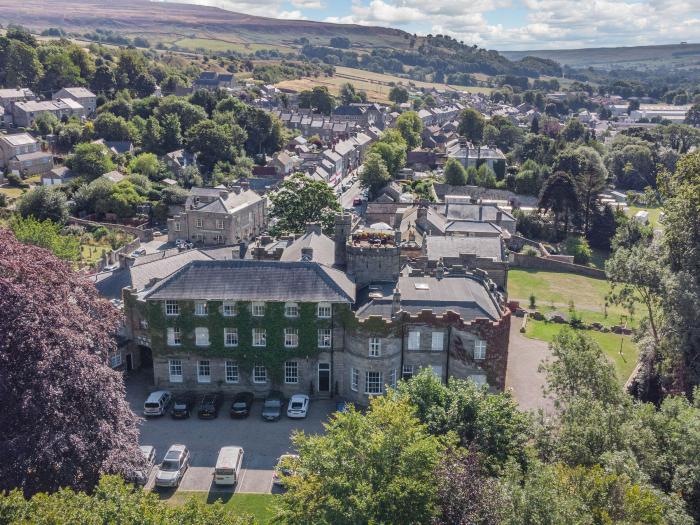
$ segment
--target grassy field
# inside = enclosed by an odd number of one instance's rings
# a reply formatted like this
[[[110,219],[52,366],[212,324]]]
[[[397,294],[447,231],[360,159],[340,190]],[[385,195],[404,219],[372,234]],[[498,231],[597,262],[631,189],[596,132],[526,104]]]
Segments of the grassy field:
[[[91,244],[81,244],[81,261],[90,266],[94,266],[102,257],[105,252],[111,251],[111,246],[107,244],[101,244],[97,245]]]
[[[623,336],[611,333],[606,333],[589,330],[585,332],[592,337],[601,347],[607,357],[614,365],[619,380],[621,384],[625,383],[631,374],[636,364],[638,355],[638,349],[629,336]],[[551,342],[561,329],[568,325],[557,324],[544,321],[536,321],[531,319],[528,322],[525,335],[531,338]]]
[[[253,516],[258,524],[263,525],[270,523],[275,514],[275,499],[280,496],[269,494],[248,494],[238,493],[231,495],[210,494],[198,492],[184,492],[178,491],[167,500],[168,504],[179,505],[183,504],[190,498],[192,498],[210,503],[217,501],[217,496],[221,496],[225,507],[230,510],[238,514],[247,514]]]
[[[231,51],[242,53],[244,54],[253,53],[260,50],[275,50],[284,53],[294,52],[294,48],[273,44],[232,42],[224,40],[199,38],[184,38],[174,42],[178,47],[194,51],[198,49],[203,49],[216,52]]]
[[[325,86],[335,95],[339,94],[342,85],[349,82],[353,84],[358,90],[362,90],[367,93],[369,100],[385,103],[389,102],[388,96],[392,83],[407,86],[411,84],[419,88],[453,89],[474,92],[490,93],[493,88],[450,86],[444,84],[416,81],[400,77],[344,67],[336,67],[336,74],[332,77],[306,78],[295,80],[289,80],[278,83],[277,87],[300,91],[313,88],[315,86]]]
[[[662,212],[662,208],[649,208],[633,206],[629,206],[626,210],[627,215],[633,217],[637,212],[642,211],[646,211],[650,214],[648,215],[650,225],[655,228],[660,226],[659,219]]]
[[[541,271],[535,270],[514,268],[509,271],[508,278],[508,291],[509,297],[527,305],[531,294],[536,295],[536,303],[540,306],[552,305],[557,306],[567,306],[572,300],[577,309],[603,312],[605,308],[605,297],[609,291],[609,284],[605,280],[566,273]]]

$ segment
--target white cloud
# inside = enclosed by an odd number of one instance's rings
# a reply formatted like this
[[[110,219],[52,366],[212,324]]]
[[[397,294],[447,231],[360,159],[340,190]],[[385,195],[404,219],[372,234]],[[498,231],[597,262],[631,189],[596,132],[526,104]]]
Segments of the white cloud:
[[[303,9],[321,9],[325,7],[325,4],[319,0],[291,0],[291,4],[295,7]]]

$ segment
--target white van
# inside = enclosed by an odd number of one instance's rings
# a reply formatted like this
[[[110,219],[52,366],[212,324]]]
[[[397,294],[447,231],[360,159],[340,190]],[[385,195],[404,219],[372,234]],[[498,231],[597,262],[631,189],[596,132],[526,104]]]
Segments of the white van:
[[[214,473],[214,482],[218,485],[235,485],[238,481],[243,460],[244,452],[243,448],[235,446],[228,446],[220,449]]]
[[[165,414],[169,406],[172,399],[171,392],[162,390],[160,391],[152,392],[148,397],[144,404],[144,416],[161,416]]]

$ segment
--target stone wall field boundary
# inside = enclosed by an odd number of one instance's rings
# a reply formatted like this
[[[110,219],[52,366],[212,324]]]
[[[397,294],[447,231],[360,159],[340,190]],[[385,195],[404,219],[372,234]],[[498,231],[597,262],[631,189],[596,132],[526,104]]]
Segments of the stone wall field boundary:
[[[600,279],[606,279],[606,275],[603,270],[586,266],[540,257],[515,253],[510,253],[510,267],[570,273]]]

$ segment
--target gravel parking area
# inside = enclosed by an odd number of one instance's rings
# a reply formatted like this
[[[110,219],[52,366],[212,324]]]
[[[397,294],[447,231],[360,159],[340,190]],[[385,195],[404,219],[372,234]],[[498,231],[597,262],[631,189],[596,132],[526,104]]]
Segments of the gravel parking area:
[[[186,420],[174,420],[167,416],[142,420],[139,444],[155,446],[157,463],[162,460],[168,448],[173,444],[184,444],[189,448],[191,456],[190,465],[180,485],[182,491],[231,492],[228,488],[213,485],[213,470],[221,447],[234,445],[243,447],[245,456],[240,481],[235,488],[235,492],[252,493],[271,493],[273,469],[280,455],[291,452],[290,434],[296,429],[309,433],[318,433],[322,431],[322,424],[335,409],[335,403],[331,400],[315,400],[311,402],[308,418],[300,420],[290,420],[284,413],[278,422],[266,422],[261,419],[262,401],[258,399],[254,402],[250,416],[245,419],[231,419],[228,414],[232,397],[226,397],[222,406],[218,418],[213,420],[199,420],[195,414]],[[134,373],[126,379],[127,397],[135,413],[141,414],[144,402],[149,392],[153,390],[150,379],[150,369]],[[152,487],[155,474],[155,468],[147,486]]]

